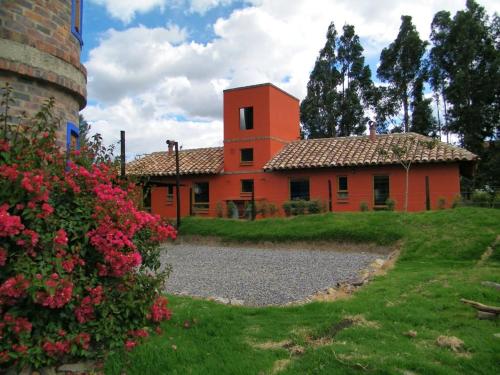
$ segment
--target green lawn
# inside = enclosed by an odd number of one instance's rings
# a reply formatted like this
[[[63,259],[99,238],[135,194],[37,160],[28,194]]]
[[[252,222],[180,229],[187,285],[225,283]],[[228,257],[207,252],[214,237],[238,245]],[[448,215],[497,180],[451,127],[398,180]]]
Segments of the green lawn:
[[[493,336],[500,332],[499,321],[477,320],[473,309],[459,302],[461,297],[500,306],[500,291],[480,285],[483,280],[500,281],[500,247],[496,246],[492,257],[480,267],[476,265],[482,254],[500,233],[500,210],[468,208],[454,210],[406,214],[383,212],[336,214],[245,222],[191,218],[184,221],[181,234],[218,236],[229,241],[270,241],[321,240],[365,242],[385,244],[401,243],[402,254],[395,268],[385,276],[380,276],[347,300],[283,308],[259,308],[231,307],[205,301],[170,296],[171,306],[174,312],[172,320],[164,324],[164,334],[153,338],[130,353],[120,353],[110,356],[105,367],[108,374],[210,374],[349,374],[354,373],[383,374],[449,374],[498,374],[500,359],[500,337]],[[457,352],[435,344],[440,335],[455,336],[465,343]],[[345,319],[361,314],[351,326],[345,325]],[[416,331],[416,337],[404,336],[410,330]],[[186,320],[190,322],[189,328],[183,327]]]

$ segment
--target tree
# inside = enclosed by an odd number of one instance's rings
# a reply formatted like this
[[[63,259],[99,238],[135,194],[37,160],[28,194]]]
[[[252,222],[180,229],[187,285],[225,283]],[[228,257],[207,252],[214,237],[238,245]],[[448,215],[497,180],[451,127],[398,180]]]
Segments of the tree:
[[[301,121],[303,125],[303,131],[308,138],[316,138],[342,136],[348,136],[354,134],[361,134],[365,131],[368,118],[366,112],[372,102],[373,90],[373,83],[371,79],[371,72],[362,55],[363,49],[352,25],[344,25],[343,34],[338,38],[334,24],[330,23],[327,33],[327,40],[317,59],[308,84],[306,97],[301,104]]]
[[[434,45],[433,50],[441,58],[437,60],[437,69],[442,70],[445,81],[444,90],[449,107],[447,115],[449,129],[453,132],[459,134],[463,146],[480,155],[484,149],[483,143],[485,139],[493,137],[499,129],[500,110],[499,105],[500,57],[495,33],[496,25],[495,21],[490,25],[485,9],[472,0],[467,0],[466,9],[456,13],[452,20],[448,20],[443,16],[444,23],[438,43]]]
[[[412,97],[411,108],[412,112],[411,117],[411,125],[410,130],[419,134],[435,136],[436,134],[436,122],[433,116],[431,105],[433,99],[426,99],[423,94],[424,82],[424,76],[422,75],[415,80],[415,82],[412,93]]]
[[[434,140],[427,140],[423,137],[412,135],[408,135],[402,145],[398,144],[390,145],[389,150],[379,148],[378,151],[380,155],[391,160],[395,158],[398,163],[405,169],[405,180],[404,211],[406,212],[408,208],[409,184],[409,178],[410,170],[414,160],[416,159],[417,153],[421,148],[421,146],[431,149],[435,147],[438,141]]]
[[[387,47],[383,49],[380,58],[380,65],[377,71],[377,75],[381,81],[388,82],[392,90],[394,90],[396,100],[402,105],[403,111],[403,119],[404,131],[408,133],[410,122],[409,110],[410,104],[410,97],[417,79],[422,69],[422,58],[424,54],[427,43],[421,40],[415,26],[413,25],[411,16],[401,16],[402,21],[398,35],[394,42]]]
[[[79,137],[80,147],[89,145],[90,141],[90,134],[91,126],[86,120],[82,114],[79,114]]]
[[[432,42],[433,46],[430,52],[427,62],[427,66],[429,73],[429,81],[433,90],[435,99],[438,125],[440,133],[445,130],[447,137],[447,141],[449,141],[449,133],[447,123],[447,110],[446,89],[449,83],[449,78],[447,73],[449,66],[452,62],[447,61],[446,44],[446,36],[448,35],[451,23],[451,17],[449,12],[445,11],[440,11],[435,15],[431,24],[431,33],[430,38]],[[443,124],[441,127],[440,104],[442,100],[444,111]]]

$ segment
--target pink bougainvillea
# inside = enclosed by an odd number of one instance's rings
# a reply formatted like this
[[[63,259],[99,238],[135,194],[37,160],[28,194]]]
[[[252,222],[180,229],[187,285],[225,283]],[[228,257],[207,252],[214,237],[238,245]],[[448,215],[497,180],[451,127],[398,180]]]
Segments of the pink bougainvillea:
[[[56,144],[57,122],[51,120],[51,101],[34,120],[9,129],[22,129],[19,133],[0,136],[0,371],[14,365],[36,364],[36,366],[55,364],[63,360],[103,356],[107,349],[121,346],[129,351],[154,332],[160,331],[159,323],[171,317],[166,299],[159,293],[169,273],[159,271],[159,244],[168,239],[176,239],[176,230],[158,216],[139,210],[136,188],[133,182],[117,177],[117,169],[98,141],[89,143],[79,151],[68,154]]]

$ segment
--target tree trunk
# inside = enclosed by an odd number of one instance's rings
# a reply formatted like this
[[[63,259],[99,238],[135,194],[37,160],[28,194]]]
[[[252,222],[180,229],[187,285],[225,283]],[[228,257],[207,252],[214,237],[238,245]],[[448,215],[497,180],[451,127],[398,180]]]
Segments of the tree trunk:
[[[437,91],[435,94],[436,108],[437,116],[438,130],[439,138],[441,141],[442,132],[440,114],[440,110],[439,105],[440,103],[439,98],[439,94]]]
[[[450,143],[449,138],[449,133],[447,119],[447,113],[446,98],[444,92],[444,91],[442,92],[444,111],[444,128],[446,132],[446,142],[449,143]]]
[[[406,92],[405,93],[403,99],[404,120],[404,131],[406,134],[409,130],[409,123],[408,104],[408,96]]]

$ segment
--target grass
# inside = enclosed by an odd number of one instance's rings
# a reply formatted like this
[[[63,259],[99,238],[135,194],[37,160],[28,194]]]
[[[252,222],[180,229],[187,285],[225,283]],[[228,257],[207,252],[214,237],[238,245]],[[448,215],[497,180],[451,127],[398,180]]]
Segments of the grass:
[[[151,339],[130,353],[118,353],[109,357],[104,369],[110,374],[175,374],[303,374],[402,374],[406,371],[417,374],[497,374],[500,360],[500,338],[494,336],[500,329],[499,321],[477,320],[473,309],[459,302],[461,297],[500,306],[500,293],[479,283],[484,280],[500,282],[500,250],[497,245],[491,258],[481,266],[476,266],[480,256],[500,233],[500,210],[463,208],[454,210],[408,214],[390,212],[331,214],[289,219],[271,219],[250,223],[225,220],[206,220],[191,218],[184,221],[182,234],[215,235],[229,241],[244,241],[347,240],[385,244],[402,241],[402,254],[395,268],[385,276],[381,276],[359,291],[351,299],[282,308],[275,307],[265,308],[232,307],[201,300],[170,296],[174,317],[163,326],[165,333]],[[435,344],[440,335],[457,337],[465,343],[458,351]],[[356,315],[362,324],[353,324],[335,332],[340,323]],[[403,334],[411,330],[417,333],[414,338]],[[184,321],[189,321],[189,328],[184,327]]]

